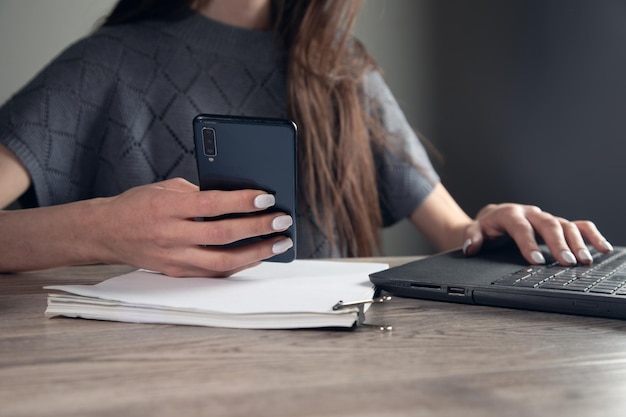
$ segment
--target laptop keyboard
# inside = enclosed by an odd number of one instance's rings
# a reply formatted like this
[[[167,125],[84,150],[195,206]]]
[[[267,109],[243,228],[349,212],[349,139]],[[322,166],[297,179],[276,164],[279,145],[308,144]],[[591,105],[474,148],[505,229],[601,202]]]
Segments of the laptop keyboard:
[[[594,263],[590,265],[562,266],[556,262],[552,262],[546,265],[526,267],[496,280],[492,284],[497,285],[558,290],[604,294],[608,294],[626,297],[626,252],[616,252],[605,254],[593,251]]]

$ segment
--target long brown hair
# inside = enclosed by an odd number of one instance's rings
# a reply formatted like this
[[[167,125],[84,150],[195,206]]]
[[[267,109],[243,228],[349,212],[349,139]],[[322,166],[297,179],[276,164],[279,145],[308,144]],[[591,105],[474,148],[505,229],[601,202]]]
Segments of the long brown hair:
[[[347,256],[372,256],[380,247],[380,231],[382,223],[372,148],[382,144],[382,127],[375,113],[377,106],[367,102],[363,89],[364,76],[377,66],[360,42],[349,35],[361,5],[362,0],[272,0],[274,30],[289,55],[287,83],[289,115],[298,125],[298,158],[300,207],[310,207],[314,221],[323,231],[332,245],[338,240],[340,251]],[[198,4],[193,0],[120,0],[103,24],[108,25],[150,18],[170,18]]]

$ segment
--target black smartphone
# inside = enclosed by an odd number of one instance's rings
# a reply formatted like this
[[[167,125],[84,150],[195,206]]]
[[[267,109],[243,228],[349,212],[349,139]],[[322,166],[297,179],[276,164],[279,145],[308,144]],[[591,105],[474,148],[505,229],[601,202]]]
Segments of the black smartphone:
[[[285,212],[294,218],[294,224],[287,230],[278,234],[290,237],[295,245],[287,251],[274,256],[267,261],[289,262],[295,259],[297,242],[296,223],[296,175],[297,127],[293,121],[280,119],[204,114],[200,114],[193,119],[193,129],[200,190],[221,190],[258,189],[273,194],[276,200],[276,205],[267,210]],[[254,241],[276,235],[272,234],[267,236],[247,239],[234,243],[234,245],[248,244]],[[204,218],[206,222],[216,218]]]

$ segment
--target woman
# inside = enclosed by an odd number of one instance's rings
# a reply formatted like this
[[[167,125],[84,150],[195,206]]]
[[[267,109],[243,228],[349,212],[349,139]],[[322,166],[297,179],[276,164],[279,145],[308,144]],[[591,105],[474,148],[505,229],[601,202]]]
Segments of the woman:
[[[82,263],[123,263],[179,276],[226,276],[288,249],[293,242],[280,236],[239,248],[214,247],[245,238],[285,230],[294,219],[285,214],[260,212],[274,203],[272,197],[258,190],[224,191],[197,191],[190,120],[199,112],[292,118],[299,127],[299,257],[366,256],[376,253],[381,227],[408,216],[438,251],[462,246],[468,255],[476,254],[485,240],[510,235],[530,263],[545,263],[534,236],[538,233],[561,264],[592,263],[585,240],[606,253],[612,248],[590,221],[571,222],[529,206],[507,204],[486,206],[473,221],[467,216],[443,187],[372,60],[360,43],[349,36],[359,1],[217,0],[206,1],[120,0],[100,30],[67,49],[0,110],[0,207],[19,198],[23,205],[37,208],[0,212],[0,270],[16,271]],[[193,218],[257,212],[244,219],[197,223]]]

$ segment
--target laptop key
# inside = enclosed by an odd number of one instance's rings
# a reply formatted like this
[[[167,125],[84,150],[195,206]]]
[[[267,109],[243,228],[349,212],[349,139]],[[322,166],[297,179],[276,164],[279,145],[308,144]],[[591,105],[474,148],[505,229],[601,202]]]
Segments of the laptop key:
[[[554,282],[547,282],[540,285],[540,288],[545,289],[557,289],[557,290],[561,289],[565,289],[565,285],[568,283]]]
[[[533,279],[526,279],[518,282],[514,284],[515,286],[520,287],[538,287],[539,285],[543,280]]]
[[[626,296],[626,287],[623,287],[614,293],[614,295],[622,296]]]
[[[577,283],[575,282],[573,283],[563,287],[563,290],[583,292],[587,291],[590,287],[590,285],[585,283]]]
[[[564,280],[554,279],[545,282],[540,285],[540,288],[557,289],[563,289],[563,288],[571,283],[571,280]]]
[[[590,293],[597,293],[612,294],[615,290],[615,288],[611,287],[594,287],[589,290]]]

